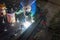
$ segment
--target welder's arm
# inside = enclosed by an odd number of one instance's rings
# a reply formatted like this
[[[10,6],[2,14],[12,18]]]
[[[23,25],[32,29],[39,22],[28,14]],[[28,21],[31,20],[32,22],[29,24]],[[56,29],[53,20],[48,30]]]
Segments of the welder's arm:
[[[30,11],[30,16],[33,17],[33,13],[31,12]]]
[[[23,13],[23,10],[18,10],[20,11],[14,13],[19,14]]]

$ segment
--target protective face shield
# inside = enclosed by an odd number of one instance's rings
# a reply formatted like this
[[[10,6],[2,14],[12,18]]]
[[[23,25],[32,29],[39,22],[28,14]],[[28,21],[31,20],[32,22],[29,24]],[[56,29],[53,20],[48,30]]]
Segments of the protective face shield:
[[[23,10],[26,12],[30,12],[31,10],[31,6],[29,5],[25,6],[24,5]]]

